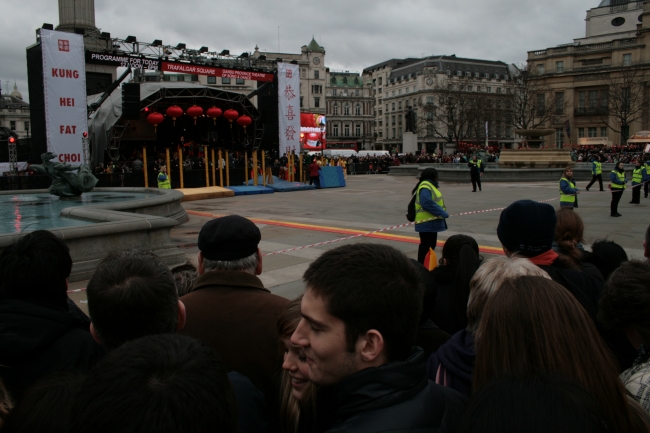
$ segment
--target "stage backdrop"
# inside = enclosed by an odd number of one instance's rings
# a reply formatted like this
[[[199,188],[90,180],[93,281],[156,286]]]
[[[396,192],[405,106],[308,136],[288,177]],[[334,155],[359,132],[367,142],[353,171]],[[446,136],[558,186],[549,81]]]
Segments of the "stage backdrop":
[[[298,65],[286,63],[278,63],[278,94],[279,116],[279,155],[287,154],[294,150],[298,155],[300,151],[300,87],[299,70]]]
[[[83,159],[82,141],[83,133],[87,131],[86,79],[83,35],[40,29],[42,51],[45,112],[48,151],[57,154],[59,162],[76,163],[82,163]]]

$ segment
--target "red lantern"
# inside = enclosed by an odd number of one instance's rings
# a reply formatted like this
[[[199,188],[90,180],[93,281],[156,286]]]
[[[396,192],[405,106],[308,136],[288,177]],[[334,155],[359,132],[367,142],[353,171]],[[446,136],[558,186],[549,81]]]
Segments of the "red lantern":
[[[215,125],[216,125],[216,119],[222,115],[222,110],[219,108],[214,106],[210,108],[209,108],[206,113],[208,117],[212,118]]]
[[[246,115],[243,115],[237,119],[237,123],[244,128],[245,133],[246,131],[246,127],[252,123],[252,118]]]
[[[195,126],[196,124],[196,119],[202,115],[203,113],[203,109],[197,105],[193,105],[187,109],[187,114],[192,117],[193,117],[194,121]]]
[[[163,122],[164,118],[162,114],[155,112],[151,113],[147,116],[147,121],[154,126],[154,133],[156,130],[157,125]]]
[[[231,129],[232,127],[232,122],[239,117],[239,113],[235,110],[233,109],[229,109],[225,111],[223,115],[229,121],[230,125]]]
[[[170,106],[166,111],[167,116],[172,117],[175,126],[175,120],[183,114],[183,111],[179,106],[175,105],[174,106]]]

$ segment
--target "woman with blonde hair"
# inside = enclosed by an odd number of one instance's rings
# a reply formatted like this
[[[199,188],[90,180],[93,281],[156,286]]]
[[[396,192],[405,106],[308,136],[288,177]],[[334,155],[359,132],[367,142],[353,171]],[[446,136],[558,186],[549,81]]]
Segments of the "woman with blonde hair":
[[[515,256],[509,257],[503,256],[494,258],[482,264],[471,279],[469,297],[467,304],[467,327],[453,335],[450,340],[441,346],[427,361],[427,376],[438,384],[449,387],[469,397],[472,393],[472,376],[476,354],[475,349],[475,334],[479,325],[485,304],[498,290],[501,285],[509,279],[524,275],[533,275],[551,279],[547,273],[528,260],[527,259]]]
[[[592,319],[571,293],[554,281],[536,276],[521,276],[504,282],[499,289],[486,303],[477,333],[476,358],[473,380],[474,390],[479,391],[493,381],[506,376],[525,378],[537,373],[558,374],[573,380],[594,397],[600,410],[612,423],[606,427],[608,431],[623,432],[648,432],[648,427],[633,407],[618,376],[617,366],[613,356],[603,342]]]
[[[280,416],[281,425],[283,433],[293,433],[312,430],[316,387],[308,379],[308,369],[302,347],[292,344],[290,339],[302,317],[300,308],[302,299],[302,295],[289,303],[278,320],[277,325],[281,350],[285,353],[282,366]]]

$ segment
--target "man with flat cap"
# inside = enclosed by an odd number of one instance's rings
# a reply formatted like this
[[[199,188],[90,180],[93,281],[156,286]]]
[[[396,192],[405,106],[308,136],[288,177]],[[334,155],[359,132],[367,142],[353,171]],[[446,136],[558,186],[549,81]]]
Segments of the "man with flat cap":
[[[261,239],[260,229],[252,222],[240,216],[232,215],[209,221],[203,226],[198,236],[198,276],[192,292],[180,298],[185,306],[187,316],[186,325],[180,333],[195,338],[212,347],[219,353],[227,371],[236,371],[248,377],[251,381],[266,397],[270,414],[279,414],[278,401],[282,358],[279,349],[276,322],[289,301],[285,298],[270,293],[257,276],[262,273],[262,256],[258,245]]]

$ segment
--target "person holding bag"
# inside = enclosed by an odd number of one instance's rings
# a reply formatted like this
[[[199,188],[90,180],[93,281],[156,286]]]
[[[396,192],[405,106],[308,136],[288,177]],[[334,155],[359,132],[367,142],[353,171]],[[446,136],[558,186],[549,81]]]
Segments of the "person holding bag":
[[[418,183],[412,192],[415,196],[415,231],[420,235],[420,244],[418,250],[418,261],[423,265],[429,249],[435,249],[437,241],[437,234],[447,229],[446,219],[449,215],[446,210],[443,198],[438,188],[438,173],[436,169],[431,167],[425,169],[422,173]]]

